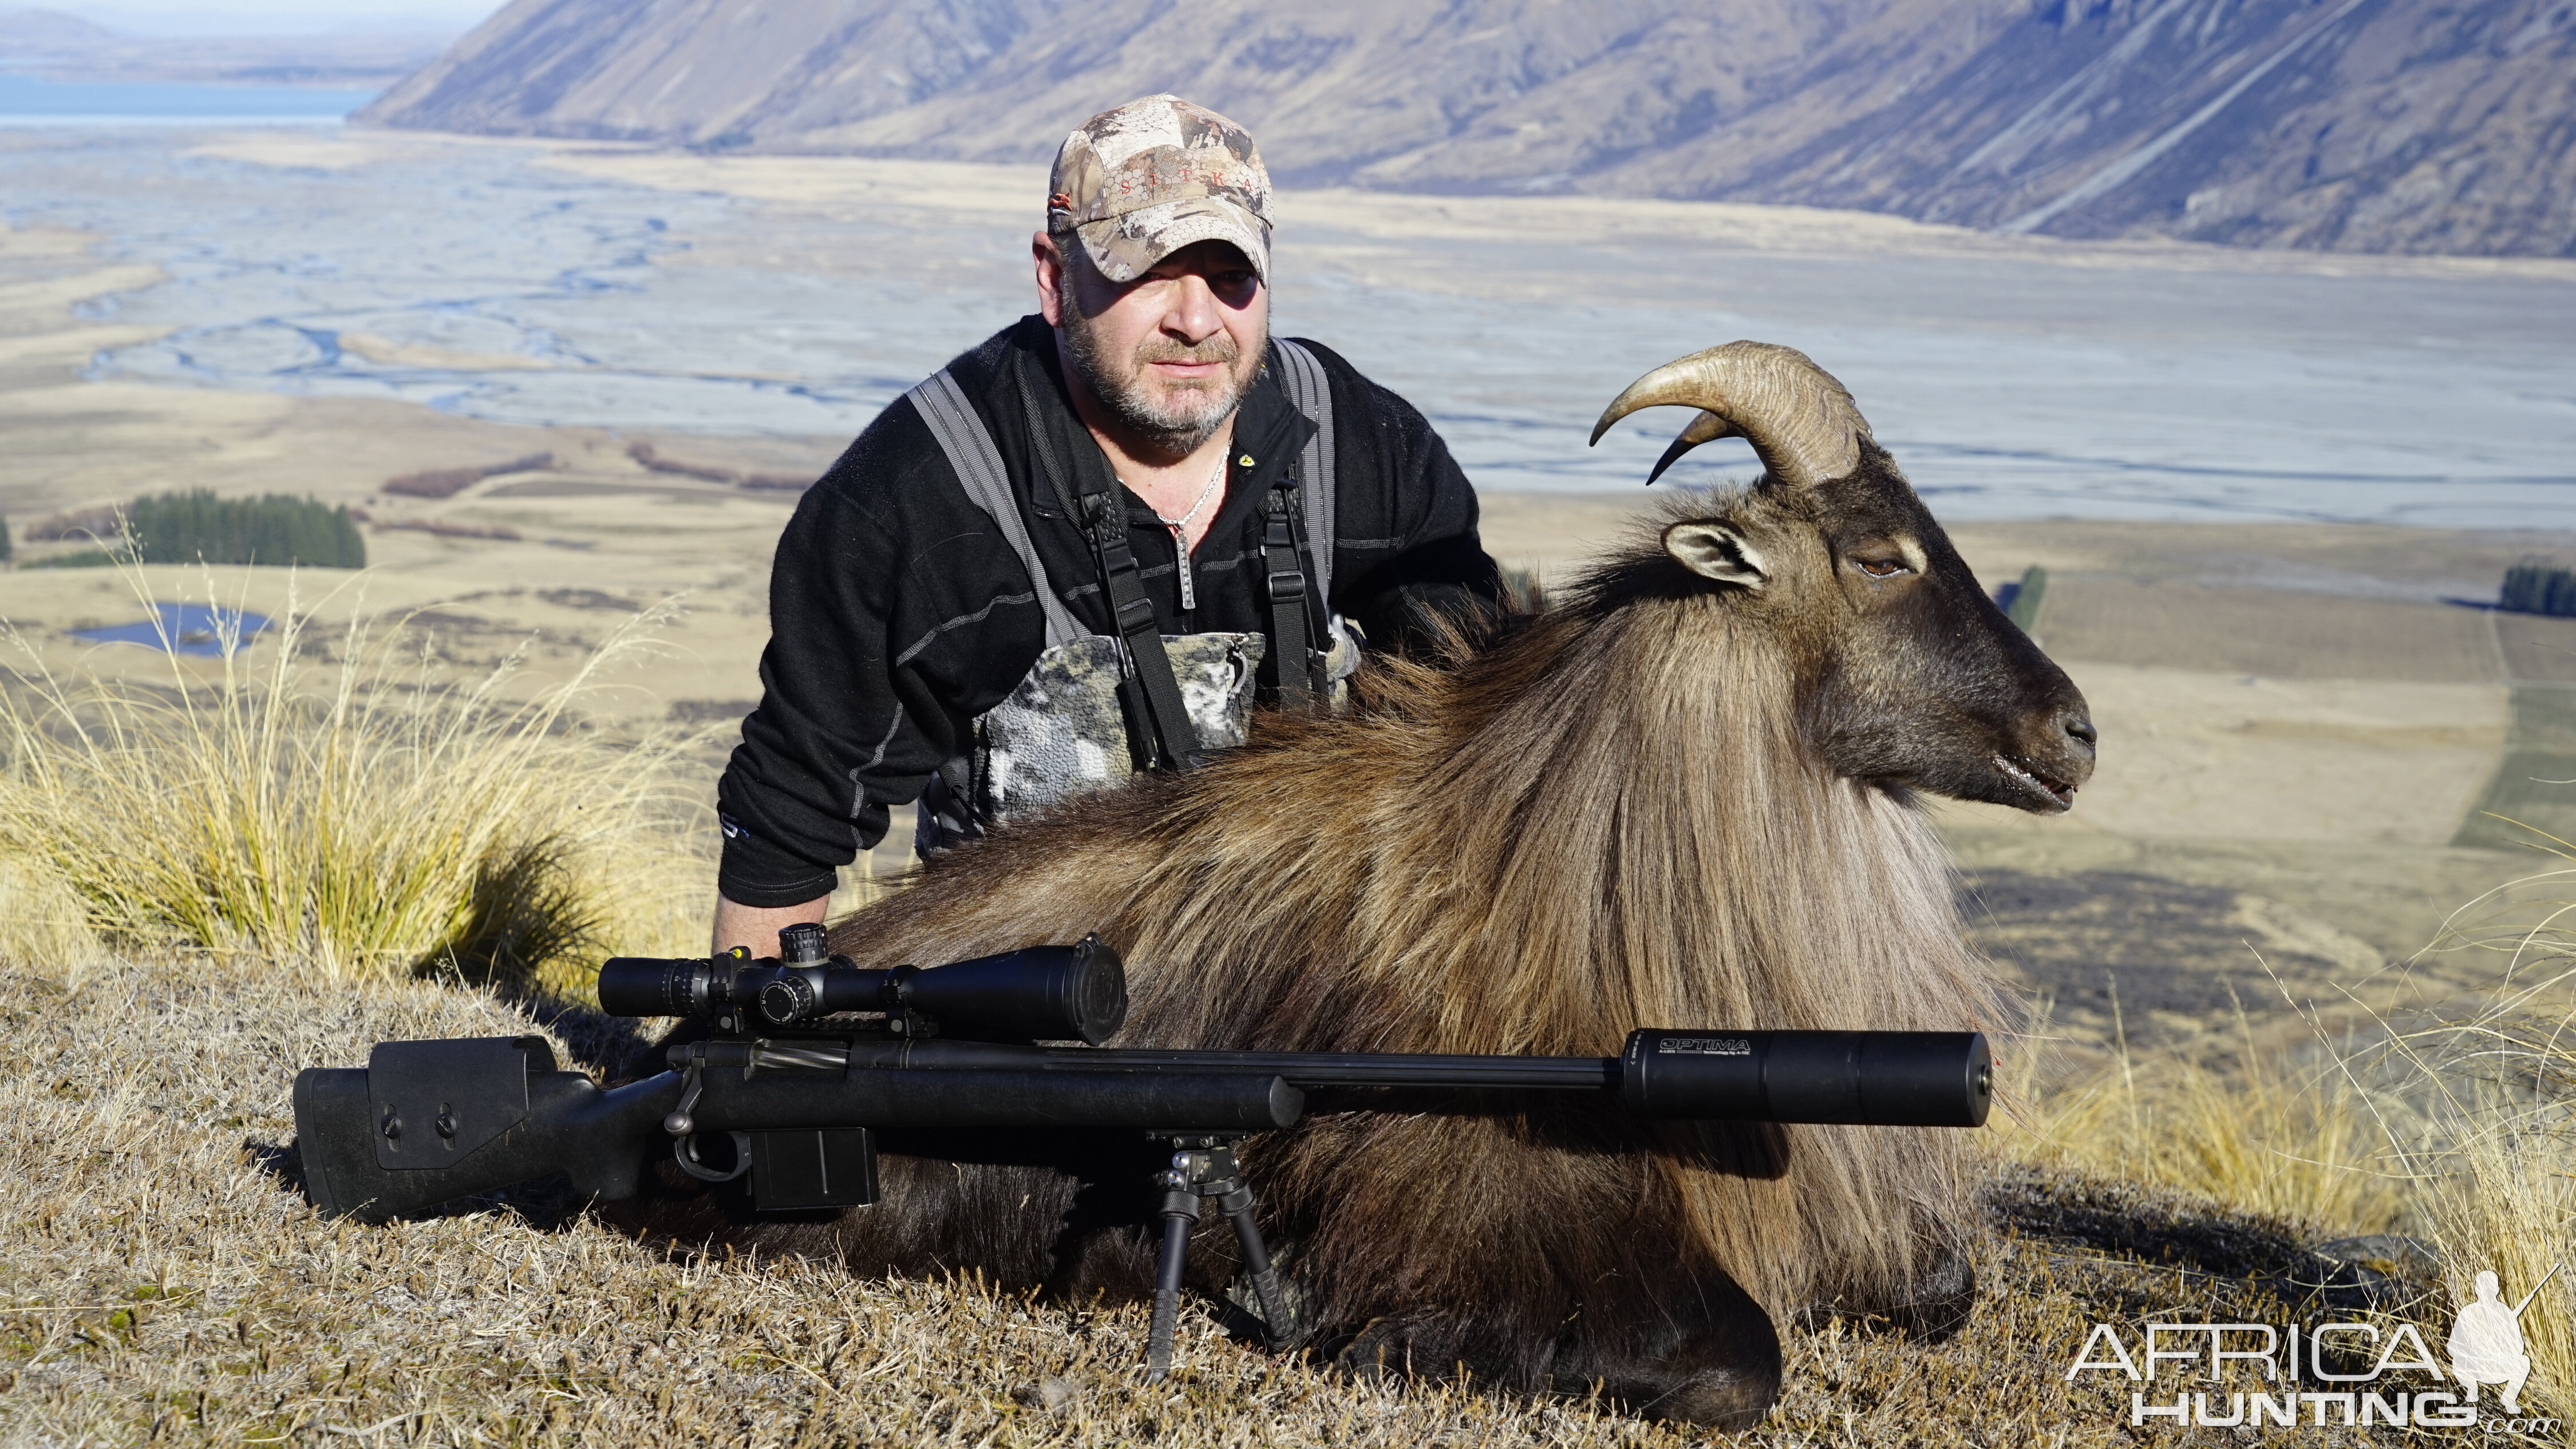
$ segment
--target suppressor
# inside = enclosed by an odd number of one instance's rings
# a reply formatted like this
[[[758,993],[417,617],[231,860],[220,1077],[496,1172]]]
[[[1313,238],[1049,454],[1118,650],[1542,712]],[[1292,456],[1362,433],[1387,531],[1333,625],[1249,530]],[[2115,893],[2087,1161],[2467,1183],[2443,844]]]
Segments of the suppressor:
[[[1986,1121],[1992,1106],[1992,1058],[1984,1036],[1976,1032],[1700,1031],[1641,1030],[1631,1033],[1620,1060],[1620,1092],[1630,1109],[1649,1117],[1829,1124],[1978,1127]]]

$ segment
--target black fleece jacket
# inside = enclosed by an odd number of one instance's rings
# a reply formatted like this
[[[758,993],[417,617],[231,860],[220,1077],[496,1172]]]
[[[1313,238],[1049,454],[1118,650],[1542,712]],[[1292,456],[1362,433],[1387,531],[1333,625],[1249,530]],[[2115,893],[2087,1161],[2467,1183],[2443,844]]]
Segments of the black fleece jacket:
[[[772,638],[760,661],[764,694],[718,787],[725,837],[719,884],[728,899],[760,908],[798,904],[829,892],[841,866],[886,833],[889,806],[915,799],[942,763],[971,750],[971,721],[1010,694],[1044,649],[1044,623],[1029,574],[993,522],[969,497],[909,399],[888,406],[805,496],[779,542],[771,584]],[[1359,623],[1374,647],[1402,646],[1430,612],[1489,606],[1499,593],[1496,571],[1477,538],[1477,499],[1445,445],[1418,411],[1322,346],[1305,343],[1324,364],[1335,406],[1337,500],[1330,609]],[[1115,634],[1089,545],[1034,466],[1029,429],[1047,428],[1056,457],[1105,477],[1110,465],[1075,415],[1056,365],[1053,329],[1030,315],[950,363],[950,371],[995,438],[1044,570],[1076,619],[1096,633]],[[1139,497],[1127,492],[1131,544],[1165,632],[1268,631],[1261,544],[1263,500],[1314,431],[1266,366],[1239,408],[1226,496],[1194,553],[1196,609],[1181,610],[1175,540]]]

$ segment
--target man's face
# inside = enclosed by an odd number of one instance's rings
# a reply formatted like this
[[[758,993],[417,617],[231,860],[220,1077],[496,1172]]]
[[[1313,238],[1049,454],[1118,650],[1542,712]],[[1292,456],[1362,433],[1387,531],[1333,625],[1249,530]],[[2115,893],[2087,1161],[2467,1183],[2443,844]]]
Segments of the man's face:
[[[1042,312],[1062,337],[1065,357],[1083,386],[1107,409],[1138,452],[1176,460],[1194,451],[1227,423],[1261,363],[1268,335],[1268,293],[1258,274],[1237,249],[1223,242],[1202,242],[1180,250],[1130,283],[1118,285],[1101,275],[1076,241],[1039,234],[1036,245]]]

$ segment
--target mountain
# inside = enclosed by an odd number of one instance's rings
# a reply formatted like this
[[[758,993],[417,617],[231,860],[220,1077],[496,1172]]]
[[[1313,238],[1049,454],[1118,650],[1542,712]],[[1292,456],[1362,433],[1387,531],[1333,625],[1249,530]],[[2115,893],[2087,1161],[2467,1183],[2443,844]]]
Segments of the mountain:
[[[91,21],[62,12],[42,9],[13,8],[0,10],[0,57],[14,62],[81,54],[120,43],[124,37]]]
[[[1075,121],[1115,101],[1168,88],[1250,125],[1282,183],[1450,192],[1562,192],[1811,204],[2068,237],[2170,236],[2235,244],[2371,251],[2576,256],[2576,0],[1306,0],[1295,6],[1176,0],[517,0],[360,114],[361,122],[470,132],[629,140],[699,148],[1042,161]]]
[[[155,38],[111,30],[80,17],[49,9],[0,9],[0,70],[30,71],[57,79],[180,82],[218,82],[332,86],[382,85],[414,73],[437,58],[454,36],[388,31],[345,32],[279,36],[234,35]]]

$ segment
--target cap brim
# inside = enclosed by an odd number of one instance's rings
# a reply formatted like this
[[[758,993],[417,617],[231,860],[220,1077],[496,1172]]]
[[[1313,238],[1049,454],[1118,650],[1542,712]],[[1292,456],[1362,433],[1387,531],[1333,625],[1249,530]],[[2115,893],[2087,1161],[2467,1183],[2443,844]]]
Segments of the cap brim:
[[[1220,197],[1199,197],[1170,201],[1074,228],[1095,266],[1111,281],[1127,284],[1184,247],[1211,240],[1232,244],[1251,262],[1264,284],[1268,286],[1268,228],[1246,209]]]

